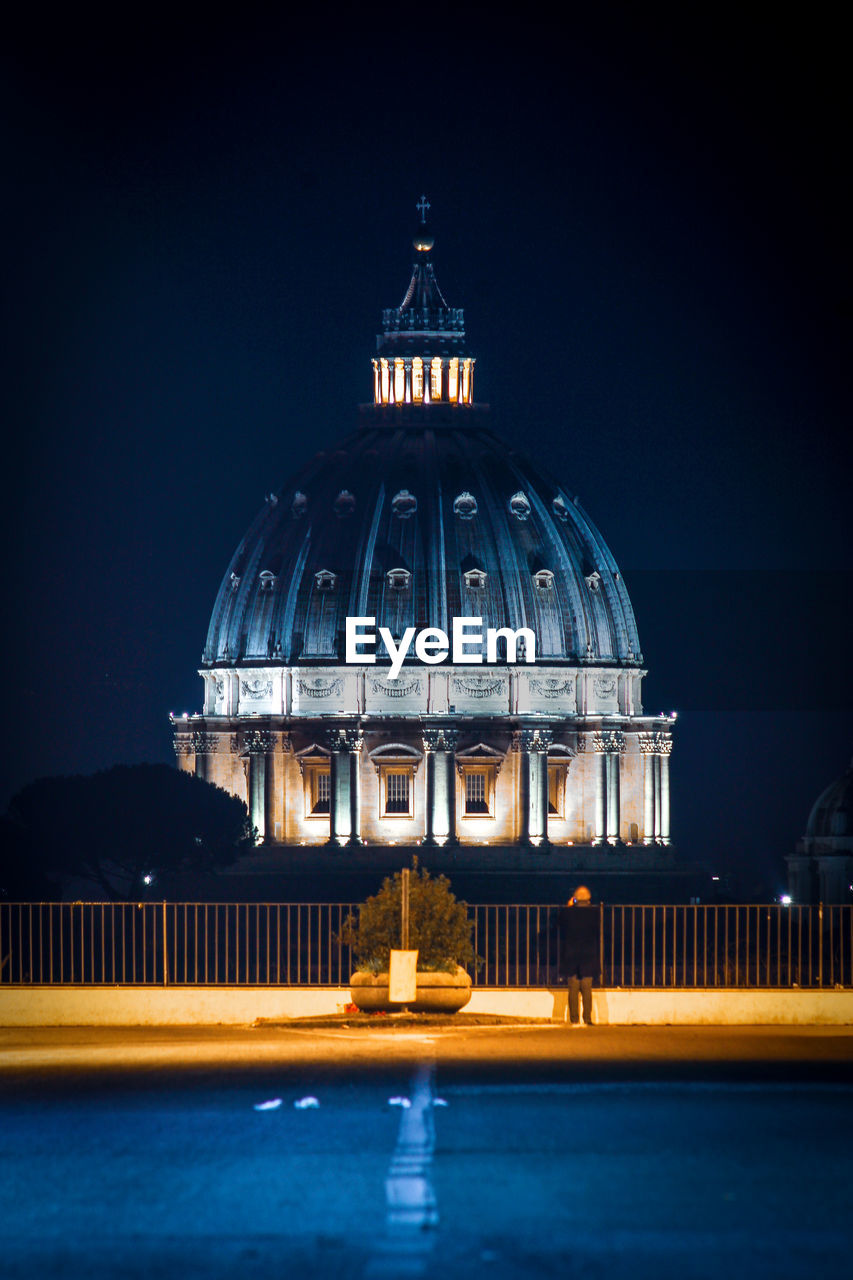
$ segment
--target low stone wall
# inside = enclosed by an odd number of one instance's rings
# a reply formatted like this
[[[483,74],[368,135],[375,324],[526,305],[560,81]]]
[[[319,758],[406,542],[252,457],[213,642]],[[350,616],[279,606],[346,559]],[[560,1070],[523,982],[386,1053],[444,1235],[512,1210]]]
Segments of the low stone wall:
[[[0,986],[0,1026],[96,1026],[247,1025],[258,1019],[286,1019],[338,1014],[351,999],[349,988],[275,987],[156,987],[40,986]],[[601,1025],[853,1025],[853,990],[785,990],[705,989],[665,990],[608,988],[594,991],[593,1017]],[[566,988],[475,988],[464,1012],[565,1020]]]
[[[604,988],[593,992],[593,1021],[603,1025],[853,1025],[853,990],[754,989],[646,989]],[[566,1019],[566,988],[534,989],[475,989],[465,1012]]]

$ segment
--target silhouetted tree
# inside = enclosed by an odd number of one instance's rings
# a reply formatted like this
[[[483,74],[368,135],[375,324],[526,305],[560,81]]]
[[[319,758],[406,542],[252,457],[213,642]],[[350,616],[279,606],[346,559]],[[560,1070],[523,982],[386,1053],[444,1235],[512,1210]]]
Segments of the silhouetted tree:
[[[28,833],[23,827],[8,816],[2,816],[0,820],[0,900],[28,902],[54,900],[59,896],[60,888],[58,881],[51,879],[41,865]]]
[[[14,897],[14,886],[38,886],[40,877],[78,876],[96,882],[111,901],[137,900],[144,895],[144,875],[180,870],[208,871],[229,864],[254,845],[255,833],[242,800],[194,776],[162,764],[119,766],[88,776],[44,778],[30,783],[12,798],[5,820],[9,848],[0,866],[9,885],[5,896]],[[27,874],[16,873],[13,863],[14,854],[28,858]]]

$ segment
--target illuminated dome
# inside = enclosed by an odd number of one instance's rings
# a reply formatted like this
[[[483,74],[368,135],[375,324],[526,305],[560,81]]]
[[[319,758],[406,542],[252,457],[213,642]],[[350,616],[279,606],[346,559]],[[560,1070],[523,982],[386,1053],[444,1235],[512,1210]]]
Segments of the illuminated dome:
[[[429,203],[420,197],[423,239],[414,239],[418,254],[402,304],[384,311],[374,362],[374,404],[363,407],[361,429],[317,456],[268,501],[233,556],[217,596],[203,657],[205,664],[326,662],[343,658],[346,616],[373,616],[397,638],[409,626],[448,630],[453,616],[481,617],[485,628],[531,628],[538,638],[538,658],[560,663],[640,664],[641,658],[632,607],[612,554],[574,496],[487,429],[488,408],[473,403],[474,360],[467,346],[462,309],[448,306],[427,255],[434,242],[424,223]]]
[[[204,707],[200,714],[172,718],[179,764],[244,798],[261,840],[278,846],[371,849],[371,868],[383,849],[398,857],[400,846],[507,850],[507,858],[562,846],[564,869],[595,868],[606,844],[609,872],[670,867],[669,782],[673,719],[642,710],[642,660],[631,603],[614,558],[574,494],[488,429],[488,407],[474,403],[475,358],[468,346],[462,309],[449,305],[437,282],[423,196],[411,278],[399,305],[385,310],[372,364],[373,403],[361,406],[359,428],[315,457],[268,499],[231,559],[217,594],[203,655]],[[361,623],[371,638],[361,648],[347,642]],[[468,626],[471,647],[447,642]]]
[[[344,657],[345,617],[371,615],[397,637],[408,627],[449,629],[454,615],[482,617],[484,627],[532,628],[538,638],[538,659],[559,663],[600,662],[627,665],[640,663],[636,625],[625,585],[603,538],[571,494],[489,431],[477,407],[406,406],[389,414],[370,409],[361,429],[333,448],[319,454],[267,502],[234,555],[219,589],[204,654],[205,663],[327,662]]]

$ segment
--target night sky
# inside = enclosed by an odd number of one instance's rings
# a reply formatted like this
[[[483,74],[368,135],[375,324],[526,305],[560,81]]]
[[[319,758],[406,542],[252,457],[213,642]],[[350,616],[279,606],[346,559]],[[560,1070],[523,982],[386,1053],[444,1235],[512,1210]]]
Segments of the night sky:
[[[7,702],[1,803],[36,775],[93,771],[120,762],[172,759],[168,712],[201,709],[200,655],[217,586],[235,546],[265,497],[314,453],[354,428],[357,404],[372,397],[371,357],[382,308],[399,304],[409,279],[416,197],[431,199],[437,276],[450,305],[463,306],[477,365],[476,398],[492,404],[495,429],[550,465],[607,537],[632,593],[647,667],[646,709],[679,711],[673,770],[673,831],[684,857],[739,871],[742,893],[783,888],[783,867],[818,792],[844,770],[853,751],[849,662],[851,580],[849,402],[850,257],[845,42],[832,16],[773,14],[772,28],[729,7],[566,6],[566,31],[544,17],[503,17],[491,6],[338,9],[321,3],[300,20],[240,8],[222,19],[125,9],[110,23],[74,14],[8,33],[3,58],[5,309],[4,673]]]

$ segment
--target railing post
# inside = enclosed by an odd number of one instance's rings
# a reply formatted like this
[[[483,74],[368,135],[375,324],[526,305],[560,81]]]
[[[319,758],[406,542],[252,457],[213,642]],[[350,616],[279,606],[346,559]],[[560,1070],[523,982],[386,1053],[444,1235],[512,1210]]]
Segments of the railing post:
[[[604,980],[604,960],[605,954],[604,931],[604,905],[602,901],[599,904],[599,940],[600,944],[599,967],[599,979],[602,985],[605,985]]]
[[[165,899],[162,904],[162,949],[163,971],[163,986],[168,985],[168,963],[167,940],[167,905]]]

